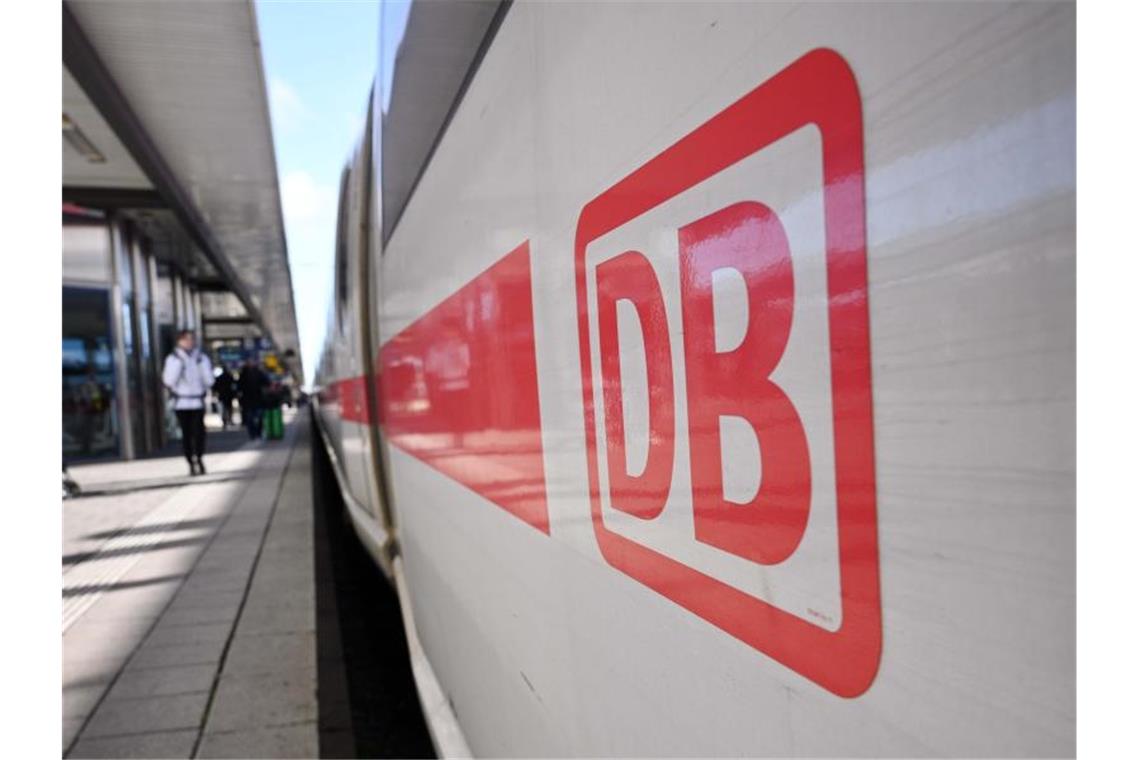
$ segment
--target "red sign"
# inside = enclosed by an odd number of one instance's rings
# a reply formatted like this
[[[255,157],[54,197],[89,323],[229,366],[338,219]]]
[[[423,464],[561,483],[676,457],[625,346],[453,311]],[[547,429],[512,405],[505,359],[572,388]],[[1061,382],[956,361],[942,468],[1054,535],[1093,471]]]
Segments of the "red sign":
[[[587,204],[579,217],[575,248],[579,338],[592,519],[596,537],[606,562],[723,630],[838,695],[853,698],[868,689],[879,667],[881,628],[864,216],[864,180],[861,101],[852,71],[835,51],[817,50],[802,57]],[[693,535],[696,541],[759,565],[774,566],[793,557],[804,535],[812,505],[813,466],[800,411],[772,376],[788,345],[795,306],[792,254],[781,218],[758,198],[746,197],[676,225],[682,331],[669,331],[661,281],[645,254],[631,249],[603,260],[593,270],[596,304],[589,304],[587,249],[591,243],[809,124],[817,127],[822,147],[824,231],[828,341],[817,348],[829,353],[841,623],[835,631],[824,628],[608,528],[603,517],[596,416],[603,415],[608,486],[606,498],[612,508],[649,522],[659,517],[671,496],[678,436],[687,435],[690,469]],[[649,396],[648,453],[641,473],[628,474],[617,324],[617,303],[630,301],[641,327]],[[746,420],[759,443],[761,482],[750,503],[731,503],[724,497],[720,421],[726,415]],[[713,303],[713,271],[735,269],[747,293],[747,320],[742,339],[732,349],[717,349]],[[590,307],[596,307],[601,398],[595,398]],[[673,361],[681,355],[686,398],[676,398]],[[687,429],[678,431],[678,407],[683,402]]]

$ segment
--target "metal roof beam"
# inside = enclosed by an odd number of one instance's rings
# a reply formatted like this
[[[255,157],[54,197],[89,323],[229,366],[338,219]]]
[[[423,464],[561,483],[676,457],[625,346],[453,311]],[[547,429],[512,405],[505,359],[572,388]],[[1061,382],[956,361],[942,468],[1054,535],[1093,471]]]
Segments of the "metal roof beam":
[[[146,209],[167,208],[167,203],[155,190],[126,188],[73,186],[62,187],[62,201],[84,206],[107,210],[128,209]]]

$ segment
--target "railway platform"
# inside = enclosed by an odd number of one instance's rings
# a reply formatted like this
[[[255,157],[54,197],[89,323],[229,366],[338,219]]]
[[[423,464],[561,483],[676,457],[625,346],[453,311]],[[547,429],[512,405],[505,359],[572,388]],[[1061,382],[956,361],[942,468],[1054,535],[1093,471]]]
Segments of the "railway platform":
[[[63,577],[63,746],[68,757],[141,756],[155,757],[318,756],[315,586],[308,427],[304,417],[292,421],[282,441],[241,442],[243,431],[213,434],[216,453],[206,456],[207,476],[184,477],[185,463],[177,456],[76,467],[71,472],[84,491],[82,497],[65,501]]]
[[[221,431],[215,420],[209,436],[205,476],[189,477],[176,443],[148,459],[74,466],[69,470],[83,492],[63,502],[63,755],[70,758],[145,757],[149,758],[435,756],[417,698],[397,598],[344,521],[337,483],[306,411],[286,412],[285,434],[282,440],[248,442],[242,430]]]

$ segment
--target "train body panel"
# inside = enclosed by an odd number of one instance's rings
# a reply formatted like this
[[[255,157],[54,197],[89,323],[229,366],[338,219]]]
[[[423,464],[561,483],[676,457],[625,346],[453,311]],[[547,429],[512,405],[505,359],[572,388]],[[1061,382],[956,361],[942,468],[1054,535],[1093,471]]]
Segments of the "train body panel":
[[[366,129],[343,170],[339,192],[335,258],[334,290],[319,378],[323,381],[317,411],[356,533],[387,575],[391,576],[390,552],[391,527],[382,490],[375,383],[370,360],[373,330],[370,288],[372,273],[372,172],[371,129]]]
[[[328,389],[376,368],[377,420],[335,421],[325,393],[318,416],[352,485],[381,525],[379,493],[388,492],[416,633],[473,751],[491,755],[1061,755],[1075,752],[1075,73],[1074,8],[1069,4],[513,4],[505,14],[387,241],[371,221],[371,303],[357,304],[374,331],[370,352],[333,337],[317,380]],[[363,454],[371,421],[383,436],[383,468]]]
[[[368,318],[370,251],[368,234],[371,172],[370,136],[366,131],[351,161],[345,203],[348,210],[340,233],[344,241],[344,262],[338,278],[343,277],[344,320],[343,327],[349,356],[344,376],[349,379],[347,384],[348,398],[342,401],[342,441],[345,471],[356,501],[378,522],[381,518],[380,500],[374,477],[373,436],[375,414],[374,401],[369,397],[371,340]]]

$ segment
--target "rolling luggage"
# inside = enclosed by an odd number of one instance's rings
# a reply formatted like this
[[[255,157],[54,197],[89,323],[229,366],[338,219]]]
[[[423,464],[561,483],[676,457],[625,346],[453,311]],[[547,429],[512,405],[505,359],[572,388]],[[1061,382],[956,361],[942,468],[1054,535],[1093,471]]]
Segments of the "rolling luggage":
[[[281,439],[283,436],[283,417],[281,407],[266,409],[264,425],[266,439],[272,440]]]

